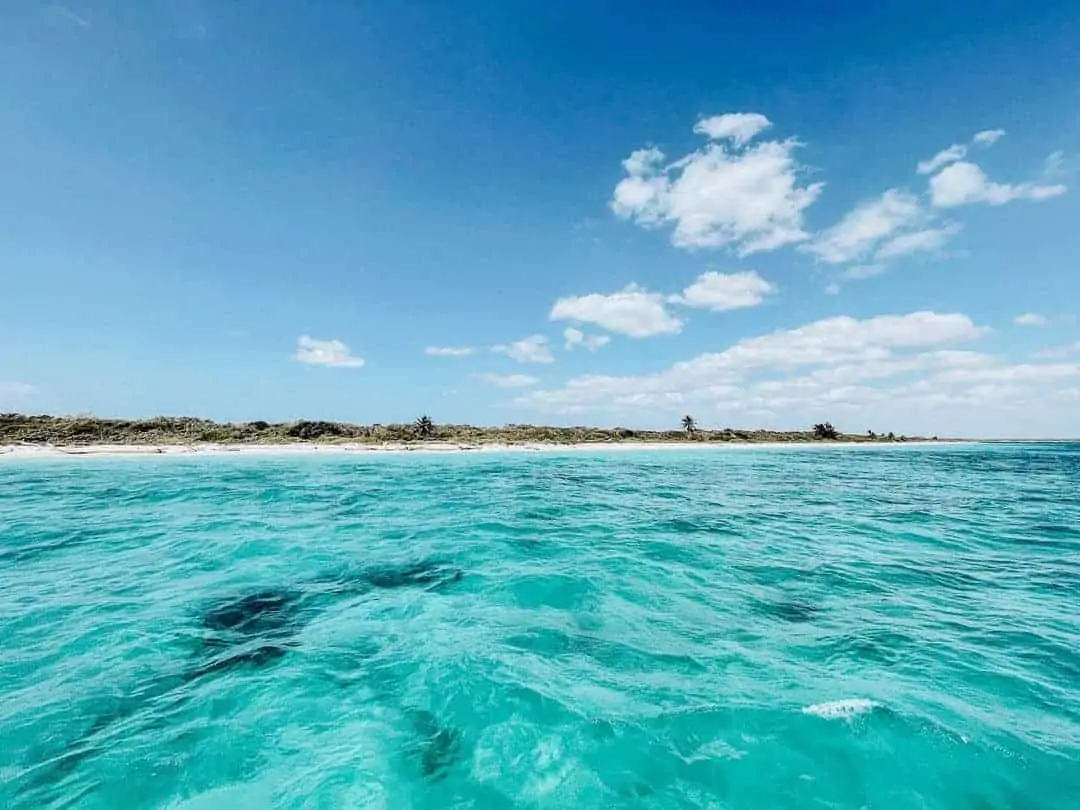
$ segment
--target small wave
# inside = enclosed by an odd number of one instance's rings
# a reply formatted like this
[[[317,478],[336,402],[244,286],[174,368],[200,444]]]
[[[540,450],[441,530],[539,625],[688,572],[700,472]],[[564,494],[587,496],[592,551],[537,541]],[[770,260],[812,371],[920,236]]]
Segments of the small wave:
[[[860,698],[852,698],[815,704],[802,708],[803,713],[827,719],[835,719],[839,718],[846,719],[872,711],[881,705],[871,700]]]

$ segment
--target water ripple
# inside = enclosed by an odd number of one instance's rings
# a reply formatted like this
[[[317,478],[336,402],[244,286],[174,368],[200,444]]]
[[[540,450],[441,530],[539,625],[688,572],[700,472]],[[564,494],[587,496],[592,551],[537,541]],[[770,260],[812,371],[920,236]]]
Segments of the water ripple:
[[[615,808],[1059,808],[1073,805],[1080,789],[1080,451],[1074,444],[707,452],[283,458],[0,459],[0,806],[14,808]]]

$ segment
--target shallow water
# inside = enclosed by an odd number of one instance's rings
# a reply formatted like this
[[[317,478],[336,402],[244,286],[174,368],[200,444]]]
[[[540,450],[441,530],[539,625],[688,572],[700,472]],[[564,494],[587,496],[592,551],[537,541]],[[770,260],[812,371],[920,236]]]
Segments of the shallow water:
[[[730,808],[1047,809],[1073,807],[1080,793],[1080,445],[979,446],[305,458],[0,459],[0,806],[7,808]]]

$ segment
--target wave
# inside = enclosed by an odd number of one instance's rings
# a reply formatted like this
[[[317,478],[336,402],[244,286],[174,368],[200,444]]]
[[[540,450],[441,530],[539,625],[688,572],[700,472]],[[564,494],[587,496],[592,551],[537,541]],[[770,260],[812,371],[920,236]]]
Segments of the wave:
[[[850,698],[810,705],[801,709],[804,714],[813,715],[825,719],[847,719],[870,712],[880,707],[879,703],[868,699],[860,698]]]

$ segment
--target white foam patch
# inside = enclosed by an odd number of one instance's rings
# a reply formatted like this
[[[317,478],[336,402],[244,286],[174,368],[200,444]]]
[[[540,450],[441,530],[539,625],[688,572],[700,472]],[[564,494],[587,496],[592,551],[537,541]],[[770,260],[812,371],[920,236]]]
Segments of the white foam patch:
[[[852,698],[815,704],[802,708],[803,713],[827,719],[835,719],[839,718],[846,719],[869,712],[880,705],[872,700],[860,698]]]

